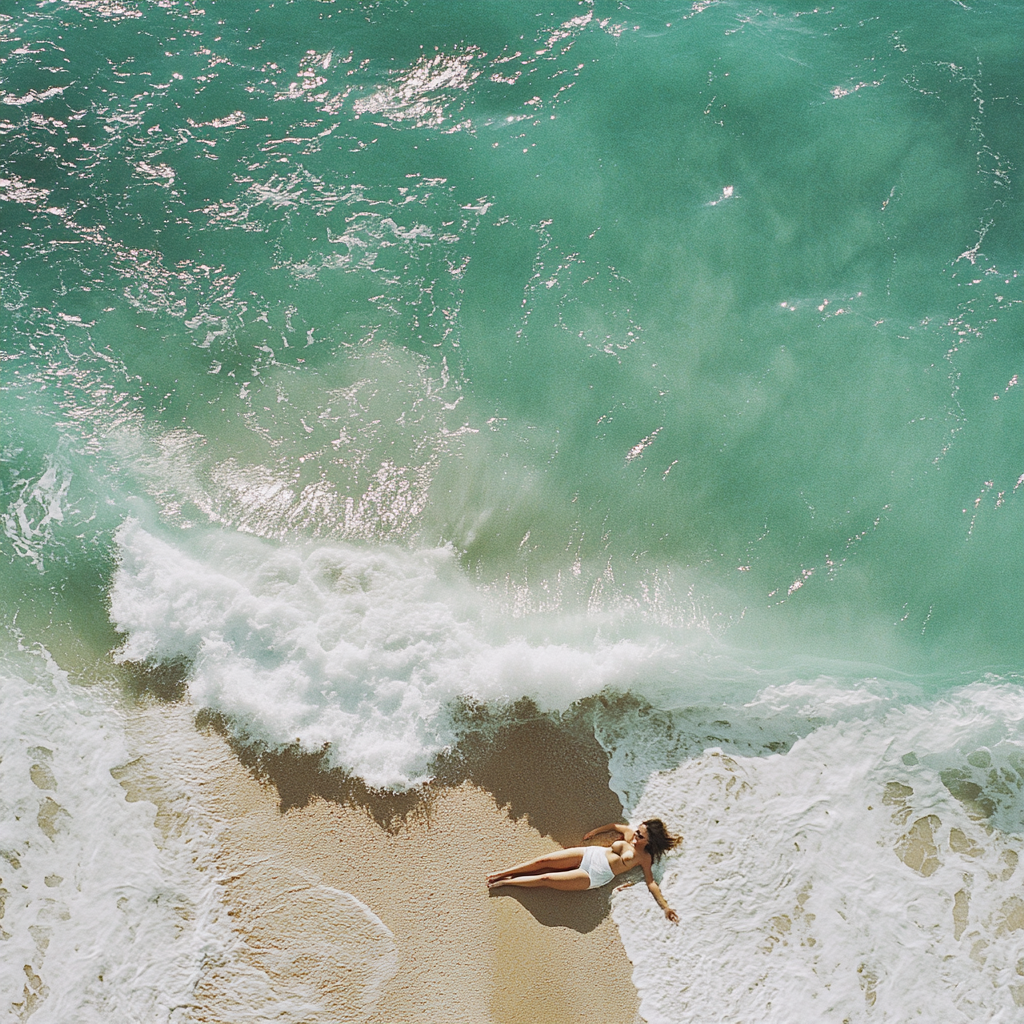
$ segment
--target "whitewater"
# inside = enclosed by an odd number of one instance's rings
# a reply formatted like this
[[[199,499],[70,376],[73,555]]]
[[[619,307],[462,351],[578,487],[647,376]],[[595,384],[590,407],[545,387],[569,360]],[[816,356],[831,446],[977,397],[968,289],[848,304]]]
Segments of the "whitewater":
[[[681,927],[670,930],[640,886],[611,901],[646,1021],[1017,1021],[1024,1012],[1024,483],[1020,168],[1024,162],[1018,8],[1010,2],[759,6],[742,0],[690,3],[269,3],[242,13],[229,3],[70,0],[0,13],[0,687],[0,946],[4,1012],[19,1020],[191,1021],[212,969],[224,981],[221,1020],[328,1020],[310,989],[283,987],[253,961],[221,900],[216,858],[219,823],[201,796],[214,749],[188,737],[199,712],[244,750],[302,750],[374,789],[414,789],[512,714],[584,722],[608,757],[611,785],[631,820],[660,815],[685,841],[658,871]],[[320,950],[323,963],[362,979],[354,1020],[368,1018],[396,965],[394,939],[371,907],[326,888],[317,898],[351,923],[352,943]]]

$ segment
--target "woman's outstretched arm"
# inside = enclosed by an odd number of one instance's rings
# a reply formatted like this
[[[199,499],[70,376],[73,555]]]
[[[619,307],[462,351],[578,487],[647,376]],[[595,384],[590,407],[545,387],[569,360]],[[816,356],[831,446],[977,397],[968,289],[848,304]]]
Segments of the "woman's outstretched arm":
[[[647,883],[647,887],[664,913],[666,918],[673,923],[678,923],[679,919],[677,914],[667,903],[656,881],[651,878]]]
[[[649,890],[668,920],[677,924],[679,920],[677,913],[669,906],[662,893],[658,884],[655,880],[648,864],[643,864],[642,868],[646,885]]]
[[[645,881],[649,890],[664,913],[666,918],[673,923],[678,924],[679,920],[677,913],[668,905],[657,883],[652,876],[648,877],[646,868],[645,871]],[[636,884],[634,882],[630,881],[617,886],[613,891],[617,892]]]

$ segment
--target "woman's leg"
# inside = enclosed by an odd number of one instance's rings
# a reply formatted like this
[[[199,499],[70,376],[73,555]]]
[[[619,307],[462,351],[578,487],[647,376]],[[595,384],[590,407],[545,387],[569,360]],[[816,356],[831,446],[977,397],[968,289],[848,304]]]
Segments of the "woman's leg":
[[[487,876],[488,886],[499,880],[521,875],[538,875],[550,872],[562,872],[571,871],[580,867],[583,855],[583,848],[570,848],[537,857],[506,870],[493,873]]]
[[[496,888],[504,886],[531,887],[545,887],[565,891],[578,891],[590,889],[590,875],[584,870],[577,868],[540,874],[501,878],[488,882],[488,888]]]

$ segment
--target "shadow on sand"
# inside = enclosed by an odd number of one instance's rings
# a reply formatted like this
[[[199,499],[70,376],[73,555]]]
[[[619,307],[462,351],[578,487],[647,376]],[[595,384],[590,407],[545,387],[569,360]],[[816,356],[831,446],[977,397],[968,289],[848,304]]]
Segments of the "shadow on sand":
[[[609,786],[608,758],[593,736],[593,701],[579,704],[560,716],[541,713],[531,701],[524,699],[498,713],[470,703],[455,710],[461,742],[430,765],[431,782],[402,792],[369,787],[359,778],[330,764],[329,747],[316,752],[303,751],[297,743],[278,749],[240,739],[224,716],[203,708],[196,715],[196,728],[221,735],[241,764],[263,785],[275,789],[281,814],[306,806],[316,799],[361,808],[384,830],[395,836],[413,821],[431,817],[431,807],[443,791],[469,783],[492,794],[497,804],[514,820],[522,820],[563,847],[581,846],[586,831],[622,818],[623,808]],[[515,898],[540,924],[590,932],[608,915],[611,885],[581,892],[503,887],[490,894]],[[125,687],[135,698],[153,697],[162,701],[184,700],[187,667],[179,665],[154,669],[140,665],[120,666]],[[496,870],[512,864],[495,864]]]
[[[432,805],[442,791],[468,783],[489,792],[514,821],[525,819],[533,828],[565,847],[583,845],[583,834],[594,827],[622,819],[622,807],[609,786],[608,758],[596,741],[585,710],[555,718],[539,714],[531,704],[522,701],[497,721],[490,715],[479,730],[465,732],[461,743],[432,766],[434,777],[429,784],[402,792],[374,789],[342,769],[327,767],[329,751],[303,752],[296,744],[276,751],[237,740],[222,717],[206,710],[197,713],[196,727],[221,733],[240,762],[263,784],[276,789],[281,813],[306,806],[316,798],[364,809],[385,831],[396,835],[412,820],[430,816]],[[601,889],[575,892],[507,887],[492,891],[491,897],[514,897],[542,926],[569,927],[584,934],[596,928],[609,914],[611,885]]]

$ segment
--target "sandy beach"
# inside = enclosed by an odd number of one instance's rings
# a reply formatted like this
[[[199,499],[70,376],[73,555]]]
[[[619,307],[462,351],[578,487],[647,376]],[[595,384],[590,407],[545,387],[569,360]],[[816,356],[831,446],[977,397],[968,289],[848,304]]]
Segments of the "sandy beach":
[[[308,1003],[308,1019],[383,1022],[568,1022],[590,1020],[638,1021],[638,1002],[627,957],[610,914],[611,887],[584,893],[485,889],[485,874],[561,846],[580,845],[585,830],[621,817],[621,807],[609,788],[605,757],[595,743],[542,719],[509,727],[461,761],[449,778],[410,795],[372,793],[318,767],[318,758],[293,751],[261,757],[235,749],[208,723],[197,728],[189,706],[151,705],[137,739],[162,735],[123,782],[131,796],[154,799],[160,774],[202,764],[192,787],[217,828],[216,860],[225,905],[242,940],[239,961],[270,978],[275,991]],[[224,1021],[237,994],[239,964],[210,965],[198,986],[193,1020]]]

